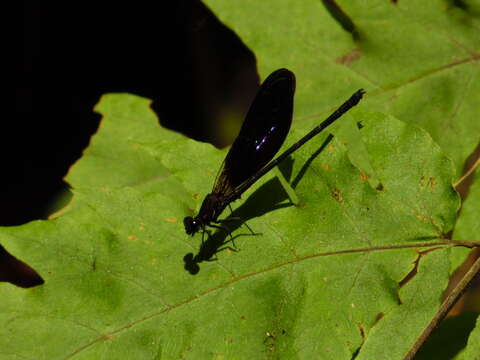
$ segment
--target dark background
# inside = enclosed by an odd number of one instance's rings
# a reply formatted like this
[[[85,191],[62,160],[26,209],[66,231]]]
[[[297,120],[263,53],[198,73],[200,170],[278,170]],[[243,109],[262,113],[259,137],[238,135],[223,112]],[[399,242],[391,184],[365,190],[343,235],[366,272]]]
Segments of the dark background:
[[[2,206],[0,212],[0,226],[17,225],[36,219],[45,218],[54,210],[52,203],[69,188],[62,180],[71,165],[80,158],[91,137],[96,132],[101,117],[92,111],[102,94],[113,92],[127,92],[152,99],[152,108],[159,117],[159,124],[178,131],[198,140],[210,142],[219,147],[229,145],[236,133],[226,134],[218,133],[216,125],[225,111],[238,113],[241,120],[259,83],[254,55],[231,30],[222,25],[200,1],[186,0],[158,2],[156,6],[133,3],[109,5],[102,2],[60,5],[37,1],[24,1],[19,16],[22,27],[16,42],[21,45],[16,55],[16,110],[14,118],[3,122],[2,129],[6,173],[2,178]]]

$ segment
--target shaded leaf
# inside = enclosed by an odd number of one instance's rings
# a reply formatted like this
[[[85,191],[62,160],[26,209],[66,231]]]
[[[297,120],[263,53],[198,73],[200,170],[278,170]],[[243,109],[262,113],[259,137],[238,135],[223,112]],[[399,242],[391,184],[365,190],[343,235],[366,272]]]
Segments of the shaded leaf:
[[[471,333],[465,350],[460,353],[455,359],[458,360],[476,360],[480,359],[480,317],[477,315],[476,327]]]
[[[3,305],[0,315],[0,348],[3,355],[51,359],[72,356],[117,358],[126,355],[143,358],[157,356],[202,358],[216,355],[231,358],[238,354],[251,358],[273,355],[349,359],[360,350],[357,358],[377,357],[388,349],[391,359],[401,358],[435,311],[449,275],[448,249],[440,249],[420,255],[414,244],[441,237],[452,228],[458,203],[457,195],[451,186],[453,171],[449,161],[425,132],[390,117],[356,108],[345,121],[361,121],[364,127],[358,131],[373,170],[383,184],[380,190],[374,190],[348,156],[348,143],[336,137],[312,160],[312,155],[328,136],[320,136],[294,154],[291,166],[291,179],[300,203],[292,207],[273,173],[269,174],[245,194],[234,213],[242,215],[258,235],[250,237],[242,226],[235,229],[237,252],[219,248],[214,260],[199,262],[200,236],[192,239],[184,234],[181,218],[192,213],[211,186],[215,173],[225,153],[205,144],[196,143],[165,129],[141,131],[129,138],[124,118],[135,107],[136,126],[149,130],[155,121],[145,100],[128,95],[111,95],[102,99],[99,111],[104,114],[104,120],[88,151],[68,176],[74,187],[74,198],[68,210],[54,220],[32,222],[21,227],[1,228],[0,242],[8,250],[35,268],[45,280],[44,285],[28,290],[2,283]],[[112,150],[143,163],[136,164],[143,172],[134,173],[110,158]],[[288,142],[294,142],[317,121],[311,119],[292,129]],[[189,256],[197,259],[198,274],[194,276],[184,268]],[[205,243],[218,241],[226,247],[233,246],[221,231]],[[414,268],[414,261],[419,258],[419,264],[413,277],[402,282]],[[104,173],[101,168],[123,169]],[[51,346],[48,339],[56,338],[57,346]],[[404,326],[407,315],[410,323]]]

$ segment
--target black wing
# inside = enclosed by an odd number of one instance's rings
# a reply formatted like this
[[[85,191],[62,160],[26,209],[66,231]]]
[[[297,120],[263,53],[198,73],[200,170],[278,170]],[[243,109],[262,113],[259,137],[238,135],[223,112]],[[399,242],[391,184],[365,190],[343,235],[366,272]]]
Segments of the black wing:
[[[238,186],[266,165],[275,155],[282,145],[290,129],[293,111],[293,101],[295,89],[295,75],[287,69],[279,69],[268,76],[259,89],[250,107],[240,131],[225,159],[221,170],[218,175],[212,192],[228,196]]]

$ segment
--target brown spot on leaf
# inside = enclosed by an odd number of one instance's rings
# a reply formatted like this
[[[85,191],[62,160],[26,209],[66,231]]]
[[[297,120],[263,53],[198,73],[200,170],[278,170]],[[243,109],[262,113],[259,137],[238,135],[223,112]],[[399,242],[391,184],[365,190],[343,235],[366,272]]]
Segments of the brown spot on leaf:
[[[433,177],[429,177],[428,180],[425,176],[421,176],[420,181],[420,186],[422,189],[427,188],[431,191],[433,191],[438,183],[437,180]]]
[[[361,172],[360,175],[361,180],[364,181],[368,180],[368,175],[363,172]]]
[[[429,218],[427,216],[423,215],[417,215],[416,218],[423,221],[428,222],[429,222]]]
[[[425,176],[421,176],[420,179],[420,186],[422,189],[425,188],[426,184],[425,180]]]
[[[128,240],[134,241],[138,240],[137,236],[133,234],[132,234],[128,236]]]
[[[340,57],[335,60],[337,62],[335,63],[341,64],[348,65],[357,60],[361,57],[362,54],[359,48],[354,48],[349,52],[341,57]]]
[[[376,186],[376,190],[379,191],[383,191],[384,189],[384,187],[382,183],[380,183]]]
[[[384,316],[384,314],[385,313],[381,312],[377,314],[375,318],[375,323],[379,322]]]
[[[179,220],[175,217],[169,217],[171,218],[167,218],[166,221],[171,223],[175,223]]]
[[[196,199],[200,198],[199,197],[199,195],[200,194],[197,193],[193,194],[193,198]]]
[[[323,164],[322,167],[323,169],[328,171],[329,169],[329,165],[327,164]]]
[[[363,342],[365,339],[365,330],[364,326],[360,323],[357,323],[356,325],[360,332],[362,339]]]
[[[333,190],[332,188],[332,197],[341,204],[345,203],[344,202],[344,200],[339,189],[334,188]]]

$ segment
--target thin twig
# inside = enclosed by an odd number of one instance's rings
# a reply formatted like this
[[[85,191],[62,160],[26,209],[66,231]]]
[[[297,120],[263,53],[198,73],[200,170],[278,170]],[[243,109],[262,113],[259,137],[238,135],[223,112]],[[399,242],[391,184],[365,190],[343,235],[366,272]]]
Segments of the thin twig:
[[[477,170],[476,169],[480,164],[480,159],[479,157],[470,169],[455,183],[453,185],[456,189],[473,171]]]
[[[476,276],[480,274],[480,258],[478,258],[469,270],[449,295],[446,297],[438,311],[429,324],[418,338],[411,350],[407,354],[403,360],[409,360],[413,359],[415,355],[424,342],[425,342],[433,331],[443,319],[472,283]]]

